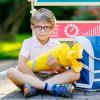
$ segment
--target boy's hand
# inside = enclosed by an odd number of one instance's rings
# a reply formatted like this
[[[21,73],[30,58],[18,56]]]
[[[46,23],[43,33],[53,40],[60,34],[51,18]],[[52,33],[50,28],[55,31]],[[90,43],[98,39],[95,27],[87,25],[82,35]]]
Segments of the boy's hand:
[[[65,71],[65,69],[63,69],[60,67],[60,63],[58,58],[54,58],[54,57],[50,55],[48,58],[47,64],[52,71],[61,72]]]

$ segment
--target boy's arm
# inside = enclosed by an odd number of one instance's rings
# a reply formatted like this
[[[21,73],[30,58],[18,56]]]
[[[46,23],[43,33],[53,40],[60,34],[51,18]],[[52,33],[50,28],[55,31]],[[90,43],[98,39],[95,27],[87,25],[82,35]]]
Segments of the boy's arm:
[[[33,72],[28,68],[27,63],[28,59],[27,58],[23,56],[19,56],[18,65],[18,70],[19,70],[24,73],[27,74],[34,76]]]
[[[54,68],[52,69],[58,72],[61,73],[65,71],[66,71],[66,69],[60,65],[56,66],[51,66]]]

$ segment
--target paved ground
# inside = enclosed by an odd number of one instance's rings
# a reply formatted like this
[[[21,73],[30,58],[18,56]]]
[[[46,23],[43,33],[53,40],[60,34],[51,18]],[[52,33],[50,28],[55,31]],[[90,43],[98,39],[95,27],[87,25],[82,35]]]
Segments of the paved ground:
[[[36,96],[34,96],[30,98],[24,98],[22,94],[21,93],[13,83],[8,80],[1,80],[0,83],[0,100],[22,100],[20,99],[29,100],[33,100],[31,99],[35,100],[39,99],[38,100],[42,99],[43,100],[66,100],[64,99],[69,100],[100,100],[100,92],[86,92],[75,90],[73,93],[73,94],[72,98],[57,97],[47,94],[43,94],[43,93]],[[2,71],[10,67],[10,66],[14,66],[18,63],[17,62],[16,60],[11,60],[7,61],[0,61],[0,71]]]

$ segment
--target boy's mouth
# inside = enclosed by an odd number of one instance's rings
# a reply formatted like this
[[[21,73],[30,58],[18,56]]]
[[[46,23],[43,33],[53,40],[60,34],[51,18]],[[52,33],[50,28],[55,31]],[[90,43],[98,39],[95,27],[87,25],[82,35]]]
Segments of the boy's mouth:
[[[46,36],[46,33],[41,32],[39,35],[42,36]]]

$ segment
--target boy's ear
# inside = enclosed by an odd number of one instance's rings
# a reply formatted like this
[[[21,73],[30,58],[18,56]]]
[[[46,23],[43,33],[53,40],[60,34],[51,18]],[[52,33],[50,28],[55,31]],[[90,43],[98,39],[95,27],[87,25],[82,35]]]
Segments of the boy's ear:
[[[56,25],[56,23],[53,27],[53,31],[55,29]]]

